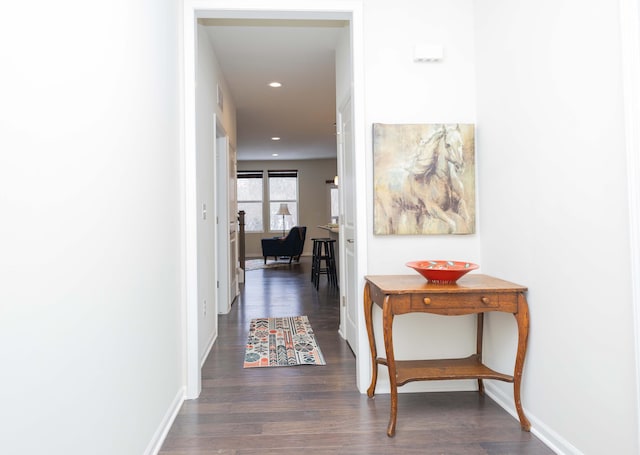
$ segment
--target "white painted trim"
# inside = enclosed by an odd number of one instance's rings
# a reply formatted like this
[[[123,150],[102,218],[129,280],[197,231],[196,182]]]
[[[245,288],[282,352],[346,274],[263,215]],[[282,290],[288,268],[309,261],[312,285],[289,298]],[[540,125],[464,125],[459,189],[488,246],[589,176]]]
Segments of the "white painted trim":
[[[523,409],[531,424],[531,432],[558,455],[583,455],[580,451],[559,434],[550,428],[534,415],[532,415],[525,407]],[[511,415],[515,420],[519,420],[515,407],[513,396],[506,394],[494,384],[490,381],[484,381],[485,389],[485,394]]]
[[[181,387],[175,397],[172,401],[163,418],[155,432],[144,453],[146,455],[155,455],[160,451],[168,433],[180,410],[185,398],[185,388]]]
[[[218,333],[217,329],[212,335],[206,346],[200,359],[200,368],[202,368],[207,359],[214,344],[217,339]],[[217,319],[217,314],[216,317]]]
[[[195,11],[191,2],[185,1],[183,13],[183,58],[182,63],[183,85],[182,101],[183,107],[183,139],[184,185],[185,197],[184,201],[185,213],[184,232],[185,244],[185,311],[186,363],[185,368],[186,398],[197,398],[201,390],[201,372],[199,360],[198,325],[198,297],[197,264],[198,253],[197,248],[197,229],[196,148],[195,88],[196,75],[195,71],[196,57],[196,26]]]
[[[358,278],[358,287],[362,293],[365,283],[364,278],[368,271],[368,231],[369,227],[367,211],[367,176],[373,174],[368,165],[368,157],[372,155],[367,149],[367,143],[368,131],[365,119],[365,112],[364,43],[363,4],[358,2],[352,5],[351,14],[351,35],[352,81],[353,137],[355,154],[354,161],[354,166],[356,170],[355,180],[356,202],[356,256],[357,260],[356,271]],[[356,383],[360,392],[365,394],[371,380],[371,358],[369,350],[369,344],[364,317],[364,305],[357,305],[357,320],[359,337],[358,342],[358,351],[356,355]]]
[[[183,385],[185,385],[185,396],[187,395],[186,386],[188,379],[187,367],[188,365],[188,324],[187,320],[188,304],[188,290],[187,243],[187,210],[186,206],[187,200],[185,178],[186,173],[185,148],[185,126],[184,121],[179,124],[179,133],[180,155],[179,161],[180,165],[181,186],[180,191],[181,204],[180,205],[180,215],[182,220],[180,238],[182,243],[181,254],[181,269],[182,273],[181,294],[182,299],[181,306],[181,324],[182,328],[181,339],[182,343],[180,347],[182,354],[181,361]],[[184,21],[183,12],[178,7],[178,13],[180,16],[178,22],[178,35],[179,87],[184,88],[184,56],[185,52],[184,39]],[[183,90],[179,90],[179,118],[184,119],[185,102]]]
[[[427,381],[418,381],[409,383],[397,388],[398,394],[427,393],[452,392],[470,392],[477,391],[477,382],[474,380],[468,380],[449,380]],[[379,375],[375,390],[375,396],[390,394],[390,384],[387,376],[382,378],[380,376],[384,367],[380,367]],[[387,396],[383,399],[389,399]]]
[[[621,37],[625,130],[629,210],[631,290],[634,315],[635,351],[636,365],[636,403],[637,447],[640,447],[640,136],[640,12],[638,0],[620,0],[620,21]]]

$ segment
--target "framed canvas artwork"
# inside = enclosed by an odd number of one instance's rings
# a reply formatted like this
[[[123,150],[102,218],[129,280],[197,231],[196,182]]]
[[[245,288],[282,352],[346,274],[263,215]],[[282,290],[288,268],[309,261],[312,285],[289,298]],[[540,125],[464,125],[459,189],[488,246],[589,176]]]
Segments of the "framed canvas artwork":
[[[374,183],[374,234],[391,235],[475,234],[475,128],[473,124],[377,124],[373,125]]]

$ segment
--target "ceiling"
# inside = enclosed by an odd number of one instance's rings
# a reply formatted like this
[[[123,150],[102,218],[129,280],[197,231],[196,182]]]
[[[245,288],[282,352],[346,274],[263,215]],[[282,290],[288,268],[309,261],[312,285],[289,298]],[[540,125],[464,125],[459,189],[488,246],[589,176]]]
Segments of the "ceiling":
[[[205,26],[237,110],[237,160],[282,160],[336,158],[335,117],[335,48],[341,30],[349,24],[345,21],[214,19],[202,19],[201,24]],[[268,84],[274,80],[283,84],[281,88],[271,88]],[[271,137],[280,137],[280,141],[273,141]]]

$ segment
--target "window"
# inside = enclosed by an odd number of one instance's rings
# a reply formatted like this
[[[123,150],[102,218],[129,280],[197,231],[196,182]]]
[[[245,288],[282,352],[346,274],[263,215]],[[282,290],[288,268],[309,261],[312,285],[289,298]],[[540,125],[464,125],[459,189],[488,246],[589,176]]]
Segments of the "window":
[[[330,195],[329,199],[330,203],[330,222],[338,225],[339,217],[339,193],[337,185],[331,185],[329,191],[330,191]]]
[[[339,218],[339,192],[337,182],[338,177],[337,176],[332,180],[326,180],[325,182],[327,186],[327,209],[329,224],[338,224]]]
[[[298,224],[298,175],[297,170],[274,171],[270,170],[268,174],[269,198],[269,214],[270,224],[269,226],[271,231],[285,231]],[[281,204],[286,204],[291,215],[278,215]]]
[[[264,228],[263,221],[263,171],[237,171],[237,188],[238,210],[245,210],[245,232],[263,232]]]

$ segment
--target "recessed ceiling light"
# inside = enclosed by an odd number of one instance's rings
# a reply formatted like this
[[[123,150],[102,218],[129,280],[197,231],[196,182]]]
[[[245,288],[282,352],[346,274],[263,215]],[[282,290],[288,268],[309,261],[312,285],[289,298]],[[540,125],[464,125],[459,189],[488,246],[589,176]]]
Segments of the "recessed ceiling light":
[[[282,86],[283,85],[279,82],[275,81],[268,84],[268,85],[273,88],[278,88]]]
[[[282,138],[278,137],[272,137],[271,140],[274,141],[278,141]]]
[[[275,157],[279,156],[279,154],[277,153],[273,153],[272,156]]]

